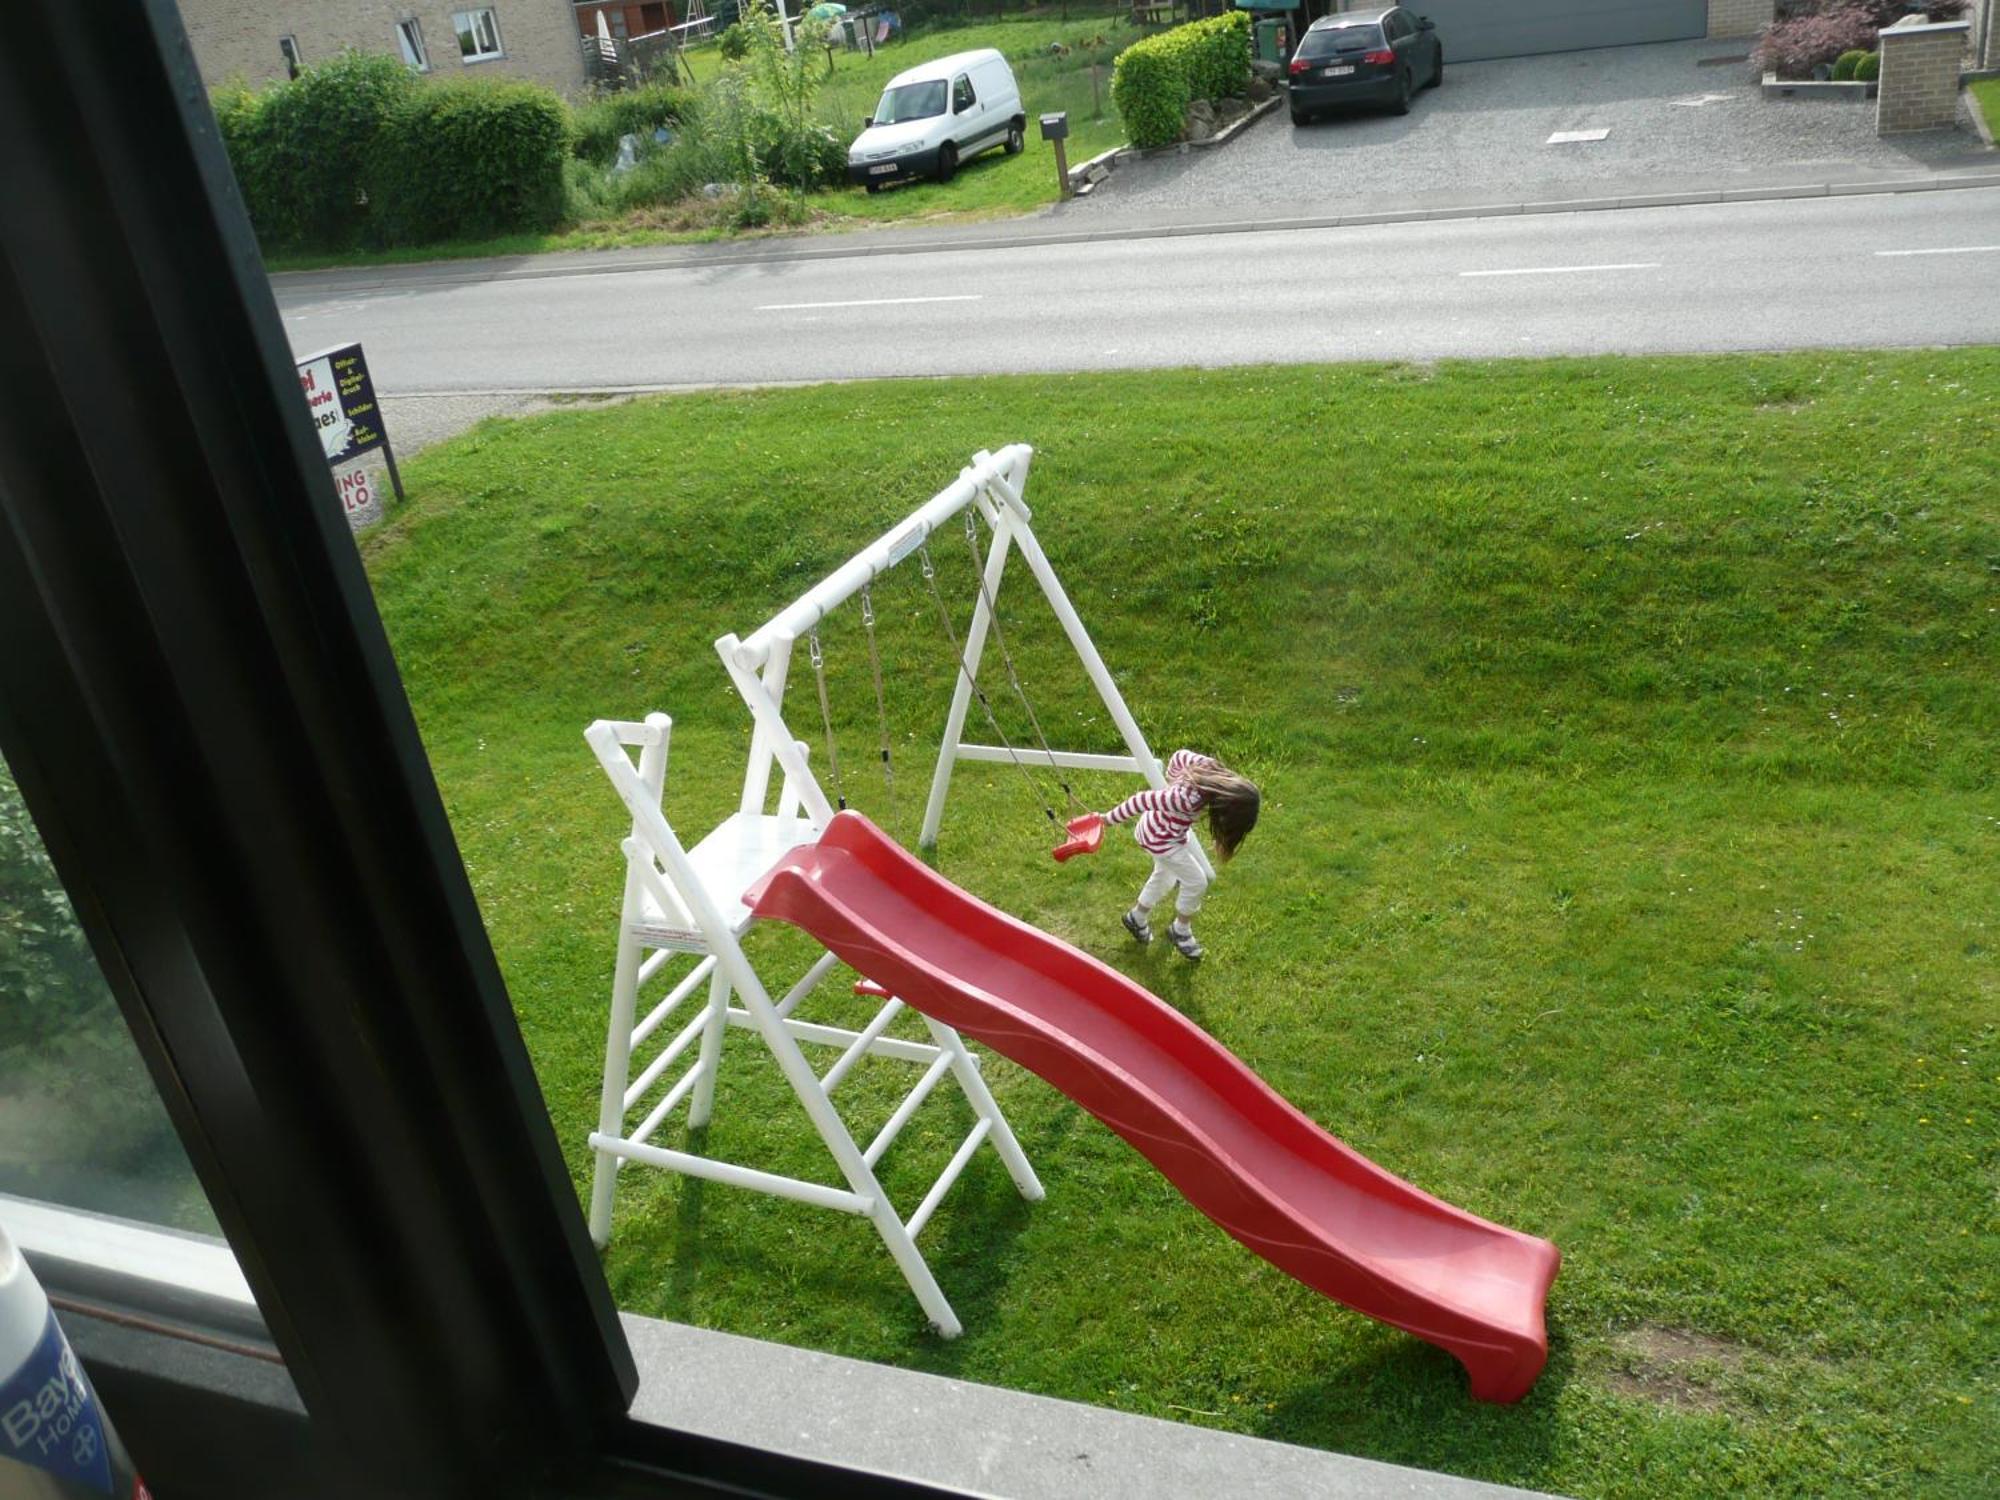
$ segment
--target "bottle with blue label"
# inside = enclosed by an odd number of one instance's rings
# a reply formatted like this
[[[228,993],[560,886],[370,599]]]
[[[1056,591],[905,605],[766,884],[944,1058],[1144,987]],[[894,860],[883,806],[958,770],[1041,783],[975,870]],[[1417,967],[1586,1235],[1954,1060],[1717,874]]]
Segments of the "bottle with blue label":
[[[35,1276],[5,1234],[0,1229],[0,1498],[26,1500],[150,1500],[149,1491],[135,1472]]]

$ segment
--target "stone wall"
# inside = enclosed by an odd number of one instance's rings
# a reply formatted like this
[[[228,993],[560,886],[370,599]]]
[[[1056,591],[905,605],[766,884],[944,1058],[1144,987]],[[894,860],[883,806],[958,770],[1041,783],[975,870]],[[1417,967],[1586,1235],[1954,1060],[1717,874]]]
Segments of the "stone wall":
[[[1715,39],[1757,37],[1775,18],[1775,0],[1708,0],[1708,37]]]
[[[1959,107],[1960,71],[1965,58],[1970,26],[1964,21],[1930,24],[1919,15],[1881,31],[1879,41],[1882,58],[1878,98],[1877,134],[1947,128],[1956,125]]]
[[[288,76],[279,38],[293,36],[303,63],[324,62],[346,48],[401,57],[396,23],[412,19],[418,23],[433,78],[498,75],[529,79],[573,96],[582,90],[584,77],[578,31],[569,0],[345,0],[180,0],[180,10],[205,82],[212,87],[233,78],[257,87]],[[473,62],[463,60],[453,18],[457,10],[493,10],[503,52],[498,58]]]

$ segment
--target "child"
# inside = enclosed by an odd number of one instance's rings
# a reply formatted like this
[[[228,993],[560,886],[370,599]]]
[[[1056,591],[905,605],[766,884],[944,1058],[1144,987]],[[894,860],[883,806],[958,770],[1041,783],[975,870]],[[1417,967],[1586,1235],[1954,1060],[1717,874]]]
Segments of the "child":
[[[1191,930],[1191,918],[1200,907],[1209,880],[1187,838],[1193,820],[1206,809],[1217,862],[1227,862],[1254,827],[1260,811],[1260,794],[1255,785],[1217,760],[1184,748],[1172,753],[1166,765],[1166,787],[1138,792],[1102,816],[1108,824],[1120,824],[1136,818],[1135,841],[1154,857],[1154,868],[1131,910],[1123,915],[1123,925],[1142,945],[1153,940],[1148,917],[1153,906],[1178,884],[1176,916],[1166,933],[1177,950],[1189,960],[1199,960],[1205,952]]]

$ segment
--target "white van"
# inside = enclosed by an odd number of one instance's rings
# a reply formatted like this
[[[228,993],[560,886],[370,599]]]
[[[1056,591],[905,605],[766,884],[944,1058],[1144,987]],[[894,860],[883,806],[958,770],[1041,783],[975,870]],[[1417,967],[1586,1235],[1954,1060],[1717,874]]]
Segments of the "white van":
[[[1010,155],[1024,150],[1026,122],[1016,81],[1003,55],[993,48],[953,54],[909,69],[891,79],[875,112],[849,150],[848,178],[875,192],[887,183],[933,175],[941,182],[949,181],[960,162],[989,147],[1001,144]]]

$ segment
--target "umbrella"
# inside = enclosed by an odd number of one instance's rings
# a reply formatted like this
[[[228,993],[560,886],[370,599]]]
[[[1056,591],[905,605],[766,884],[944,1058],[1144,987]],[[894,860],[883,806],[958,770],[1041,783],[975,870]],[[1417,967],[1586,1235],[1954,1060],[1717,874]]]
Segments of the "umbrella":
[[[833,0],[821,0],[821,2],[812,6],[806,13],[809,19],[825,21],[846,13],[848,7]]]

